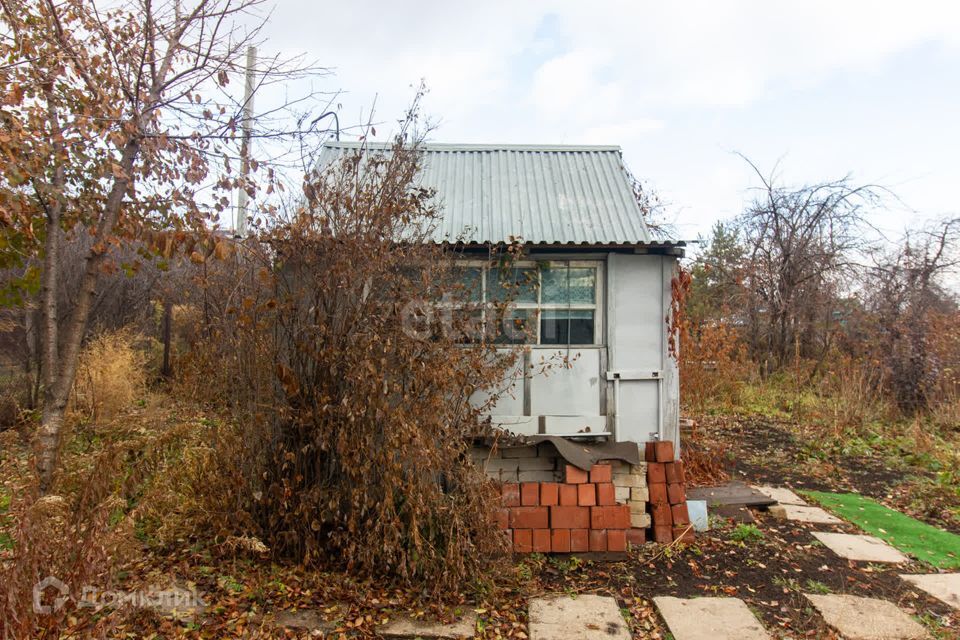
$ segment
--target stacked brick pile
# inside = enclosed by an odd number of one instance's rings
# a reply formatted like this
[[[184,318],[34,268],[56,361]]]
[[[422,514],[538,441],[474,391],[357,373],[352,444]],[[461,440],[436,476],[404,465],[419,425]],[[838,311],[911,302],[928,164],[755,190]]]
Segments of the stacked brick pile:
[[[674,460],[674,447],[671,441],[646,442],[645,456],[647,463],[647,489],[649,493],[649,504],[654,540],[659,543],[668,543],[680,539],[692,543],[694,536],[686,502],[683,462]]]
[[[629,501],[618,504],[612,464],[594,464],[588,472],[571,465],[565,465],[562,482],[509,482],[502,484],[502,507],[498,512],[498,525],[509,532],[515,551],[520,553],[621,552],[626,550],[628,544],[642,544],[645,540],[645,529],[632,527],[634,507]]]

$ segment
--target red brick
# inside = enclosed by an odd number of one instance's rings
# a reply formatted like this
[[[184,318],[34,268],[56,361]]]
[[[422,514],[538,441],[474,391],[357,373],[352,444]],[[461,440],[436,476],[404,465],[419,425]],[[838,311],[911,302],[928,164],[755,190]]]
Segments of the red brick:
[[[560,484],[549,482],[544,482],[540,484],[540,505],[545,506],[553,506],[558,504]]]
[[[655,525],[653,528],[653,535],[654,539],[657,543],[666,544],[673,542],[673,531],[671,525]]]
[[[585,529],[573,529],[570,533],[570,552],[586,552],[590,550],[589,541],[589,530],[584,528]]]
[[[520,488],[518,484],[514,483],[506,483],[502,485],[501,490],[502,500],[503,506],[508,507],[520,506]]]
[[[509,528],[509,514],[510,510],[507,508],[498,508],[494,510],[494,520],[498,528],[504,530]]]
[[[521,501],[521,505],[526,506],[539,506],[539,498],[540,484],[537,482],[525,482],[520,485]]]
[[[590,511],[590,529],[626,529],[630,528],[630,510],[628,505],[617,505],[613,506],[602,506],[592,507]]]
[[[652,504],[663,504],[668,503],[668,494],[667,485],[663,483],[655,483],[648,485],[649,495],[649,502]]]
[[[618,529],[613,529],[611,530],[607,530],[607,542],[608,550],[612,552],[621,552],[626,551],[626,530]]]
[[[607,551],[607,533],[605,530],[591,529],[589,532],[589,550],[592,552],[603,552]]]
[[[683,464],[680,460],[679,462],[665,463],[665,475],[668,483],[684,483],[684,477]]]
[[[668,526],[672,524],[672,512],[669,504],[661,503],[651,504],[651,512],[654,526],[664,525]]]
[[[556,529],[576,529],[583,528],[585,529],[590,527],[590,507],[582,507],[555,506],[550,508],[550,527]]]
[[[609,464],[595,464],[590,468],[589,475],[589,481],[596,484],[603,483],[608,483],[612,481],[612,466]]]
[[[597,504],[603,506],[616,505],[616,497],[615,486],[611,483],[601,483],[597,485]]]
[[[565,466],[564,481],[569,484],[580,484],[588,482],[588,473],[585,471],[573,465],[568,464]]]
[[[683,503],[681,504],[672,505],[672,517],[674,525],[688,525],[690,522],[687,504]]]
[[[656,457],[655,448],[656,442],[645,442],[645,460],[648,462],[656,462]]]
[[[549,527],[549,507],[518,506],[510,509],[510,527],[516,529],[545,529]]]
[[[513,533],[513,545],[514,551],[521,553],[528,553],[532,552],[532,530],[528,529],[515,529]]]
[[[686,498],[683,484],[675,483],[671,483],[667,485],[668,501],[671,505],[685,503]]]
[[[649,463],[647,470],[647,478],[648,484],[665,483],[666,481],[664,465],[661,463]]]
[[[693,528],[689,525],[672,528],[673,540],[680,540],[688,544],[696,542]]]
[[[583,506],[592,506],[596,505],[596,500],[597,496],[596,491],[596,485],[588,483],[589,484],[583,484],[577,485],[578,489],[578,505]]]
[[[577,485],[569,484],[561,484],[559,487],[559,504],[562,506],[576,506],[578,494]]]
[[[571,531],[568,529],[555,529],[552,531],[551,544],[552,551],[556,553],[567,553],[571,551]]]
[[[644,545],[646,542],[646,529],[637,528],[634,528],[627,530],[626,535],[627,542],[634,547]]]
[[[551,531],[548,529],[533,529],[532,546],[534,552],[543,553],[549,553],[551,550]]]
[[[672,440],[666,440],[664,441],[659,441],[655,443],[655,456],[657,462],[672,462],[674,459],[674,446]]]

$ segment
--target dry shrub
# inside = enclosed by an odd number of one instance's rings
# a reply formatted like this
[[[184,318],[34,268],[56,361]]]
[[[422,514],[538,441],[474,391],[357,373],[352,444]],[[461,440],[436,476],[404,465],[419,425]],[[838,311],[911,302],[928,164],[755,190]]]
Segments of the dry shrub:
[[[727,471],[729,448],[728,444],[715,440],[708,441],[699,435],[695,430],[685,442],[682,452],[686,481],[689,486],[714,486],[727,480],[731,477]]]
[[[681,396],[684,404],[700,412],[713,405],[732,406],[737,404],[741,387],[748,374],[748,367],[746,363],[746,349],[736,329],[724,320],[705,322],[694,328],[689,326],[685,332],[680,353],[680,372]]]
[[[6,594],[0,605],[0,638],[56,637],[76,607],[69,601],[63,608],[48,615],[34,615],[32,598],[34,585],[51,575],[68,586],[73,597],[79,596],[85,584],[100,589],[110,589],[114,570],[142,553],[142,545],[136,536],[137,522],[149,515],[163,514],[168,505],[152,503],[181,471],[187,473],[184,451],[199,439],[197,424],[191,421],[182,421],[163,431],[125,426],[99,432],[102,446],[90,454],[72,453],[64,456],[62,469],[50,494],[40,497],[36,479],[25,474],[15,492],[8,517],[12,520],[13,557],[1,571]]]
[[[450,248],[429,241],[437,213],[428,191],[415,186],[421,158],[414,146],[398,141],[389,151],[352,154],[322,172],[309,174],[304,188],[305,204],[289,221],[280,221],[242,248],[235,263],[205,266],[197,276],[206,322],[189,362],[180,363],[184,385],[206,400],[230,406],[242,446],[216,451],[215,456],[239,457],[221,463],[248,483],[235,502],[219,510],[252,514],[257,528],[236,527],[235,536],[261,539],[275,555],[307,563],[339,563],[352,572],[424,584],[438,596],[475,578],[492,556],[503,550],[503,537],[491,522],[494,488],[469,461],[467,435],[477,431],[485,408],[467,401],[474,391],[500,382],[516,351],[486,335],[472,341],[465,337],[473,312],[453,270],[456,257]],[[507,302],[487,311],[488,319],[501,317]],[[509,262],[511,253],[496,258]]]
[[[820,381],[818,392],[820,397],[819,408],[820,418],[832,429],[834,437],[840,437],[851,432],[858,433],[871,422],[890,416],[893,412],[882,392],[885,384],[883,370],[877,363],[842,355],[837,357]]]
[[[80,355],[71,404],[72,411],[92,420],[99,420],[109,418],[130,407],[143,395],[147,383],[146,365],[148,357],[138,346],[143,340],[129,330],[123,329],[102,333],[90,339]]]

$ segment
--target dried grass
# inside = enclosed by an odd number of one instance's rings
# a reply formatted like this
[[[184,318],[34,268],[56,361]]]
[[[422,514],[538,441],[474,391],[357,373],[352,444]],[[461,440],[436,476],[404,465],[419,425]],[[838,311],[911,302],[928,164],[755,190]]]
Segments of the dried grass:
[[[131,407],[145,393],[147,380],[146,366],[149,356],[138,346],[144,342],[141,337],[126,329],[102,333],[88,340],[80,356],[76,380],[71,401],[71,412],[90,420],[108,419]]]

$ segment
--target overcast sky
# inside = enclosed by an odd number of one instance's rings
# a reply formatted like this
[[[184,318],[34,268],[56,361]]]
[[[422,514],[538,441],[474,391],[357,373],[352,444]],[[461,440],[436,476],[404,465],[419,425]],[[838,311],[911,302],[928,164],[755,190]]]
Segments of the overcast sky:
[[[908,207],[895,204],[873,218],[878,226],[895,235],[913,220],[960,213],[957,196],[960,179],[960,2],[888,2],[640,2],[496,0],[399,2],[279,0],[271,16],[262,53],[305,54],[336,73],[317,88],[343,91],[338,100],[343,125],[360,122],[376,99],[379,139],[386,139],[423,78],[429,88],[423,111],[440,125],[431,139],[442,142],[612,144],[621,145],[628,167],[661,194],[684,239],[707,232],[714,221],[738,214],[757,182],[738,151],[768,171],[780,158],[783,178],[791,183],[820,181],[852,173],[856,181],[885,184],[896,192]]]

